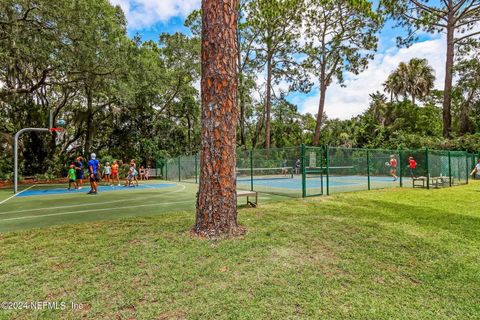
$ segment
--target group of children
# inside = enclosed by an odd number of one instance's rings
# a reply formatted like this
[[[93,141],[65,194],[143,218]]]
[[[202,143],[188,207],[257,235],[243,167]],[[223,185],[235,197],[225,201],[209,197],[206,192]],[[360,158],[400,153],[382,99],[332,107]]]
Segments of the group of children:
[[[112,164],[106,162],[100,173],[98,160],[95,160],[96,156],[92,153],[92,160],[89,161],[88,170],[90,176],[94,176],[90,180],[94,182],[95,187],[92,187],[93,193],[96,193],[96,184],[100,181],[101,177],[105,181],[105,185],[114,186],[114,185],[121,186],[120,179],[121,161],[114,160]],[[75,189],[82,189],[83,180],[84,180],[83,158],[80,155],[75,161],[70,164],[67,175],[68,183],[68,190]],[[149,180],[149,170],[141,166],[137,172],[135,160],[131,159],[128,170],[125,174],[125,187],[132,186],[139,186],[139,176],[141,180]],[[92,166],[90,161],[96,161]]]

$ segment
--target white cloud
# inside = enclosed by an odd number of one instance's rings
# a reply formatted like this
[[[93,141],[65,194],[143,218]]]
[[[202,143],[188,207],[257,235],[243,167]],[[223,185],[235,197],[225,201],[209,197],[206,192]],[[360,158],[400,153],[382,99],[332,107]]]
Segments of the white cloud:
[[[445,72],[445,60],[446,44],[444,38],[440,39],[434,39],[416,43],[408,48],[403,48],[399,49],[395,47],[389,49],[383,53],[377,54],[374,60],[370,64],[368,69],[358,76],[352,75],[348,75],[345,83],[347,87],[343,88],[337,84],[332,84],[328,90],[326,99],[325,110],[329,118],[333,118],[348,119],[361,113],[367,109],[369,100],[369,94],[378,90],[383,91],[382,85],[392,71],[397,67],[400,62],[409,60],[415,57],[428,59],[430,65],[434,68],[436,76],[435,88],[439,89],[443,89],[443,84]],[[311,95],[300,101],[295,101],[299,106],[302,113],[308,112],[316,115],[318,109],[319,94],[317,90],[315,95]]]
[[[136,30],[148,28],[159,22],[165,22],[174,17],[185,17],[194,10],[200,8],[200,0],[110,0],[111,3],[115,5],[120,5],[127,17],[129,29]]]

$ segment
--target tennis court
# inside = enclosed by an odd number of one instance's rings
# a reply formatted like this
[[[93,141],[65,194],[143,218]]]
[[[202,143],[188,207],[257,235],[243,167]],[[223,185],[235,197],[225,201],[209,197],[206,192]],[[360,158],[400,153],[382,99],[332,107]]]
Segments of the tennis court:
[[[364,190],[367,189],[369,184],[371,189],[377,189],[399,187],[401,186],[400,179],[394,179],[386,174],[381,176],[371,176],[347,174],[335,174],[336,169],[345,169],[344,167],[340,168],[333,167],[330,174],[328,176],[322,173],[307,173],[305,176],[305,186],[309,195],[319,195],[327,193],[327,184],[329,189],[328,192],[333,193]],[[303,178],[301,174],[290,174],[291,170],[286,174],[282,173],[282,168],[262,168],[264,169],[254,168],[251,176],[239,176],[237,180],[238,189],[253,189],[259,192],[266,192],[282,194],[297,194],[302,192],[303,184]],[[402,177],[402,184],[410,186],[412,183],[410,178]],[[347,169],[354,170],[353,166]]]
[[[428,188],[447,187],[468,184],[470,171],[479,156],[462,151],[454,151],[421,149],[399,150],[373,149],[338,147],[311,147],[303,145],[296,147],[246,150],[237,150],[237,188],[297,198],[332,194],[346,192],[401,187],[413,187],[413,182],[411,176],[422,177],[424,183],[421,187]],[[198,183],[199,177],[199,159],[198,154],[158,160],[157,166],[167,181]],[[397,179],[392,178],[395,174]]]

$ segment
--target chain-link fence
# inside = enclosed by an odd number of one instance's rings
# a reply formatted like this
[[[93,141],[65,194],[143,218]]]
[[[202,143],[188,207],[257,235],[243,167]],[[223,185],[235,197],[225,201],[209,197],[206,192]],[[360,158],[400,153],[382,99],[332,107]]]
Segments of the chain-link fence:
[[[322,146],[318,147],[299,146],[301,147],[269,149],[237,150],[237,189],[296,197],[305,197],[354,191],[401,187],[424,188],[440,188],[467,184],[469,179],[480,178],[480,172],[472,172],[479,159],[480,155],[459,151],[429,150],[430,149],[404,150],[367,149]],[[192,155],[160,160],[156,163],[161,165],[162,178],[169,180],[183,182],[198,183],[200,162],[198,155]]]

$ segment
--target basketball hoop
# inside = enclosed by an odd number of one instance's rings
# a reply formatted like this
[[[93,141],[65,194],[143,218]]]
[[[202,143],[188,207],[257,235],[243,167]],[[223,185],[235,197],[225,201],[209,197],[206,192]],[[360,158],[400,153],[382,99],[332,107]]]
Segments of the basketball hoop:
[[[65,134],[66,134],[66,130],[64,128],[58,127],[54,127],[49,129],[50,132],[55,139],[56,145],[61,145],[64,140]]]

